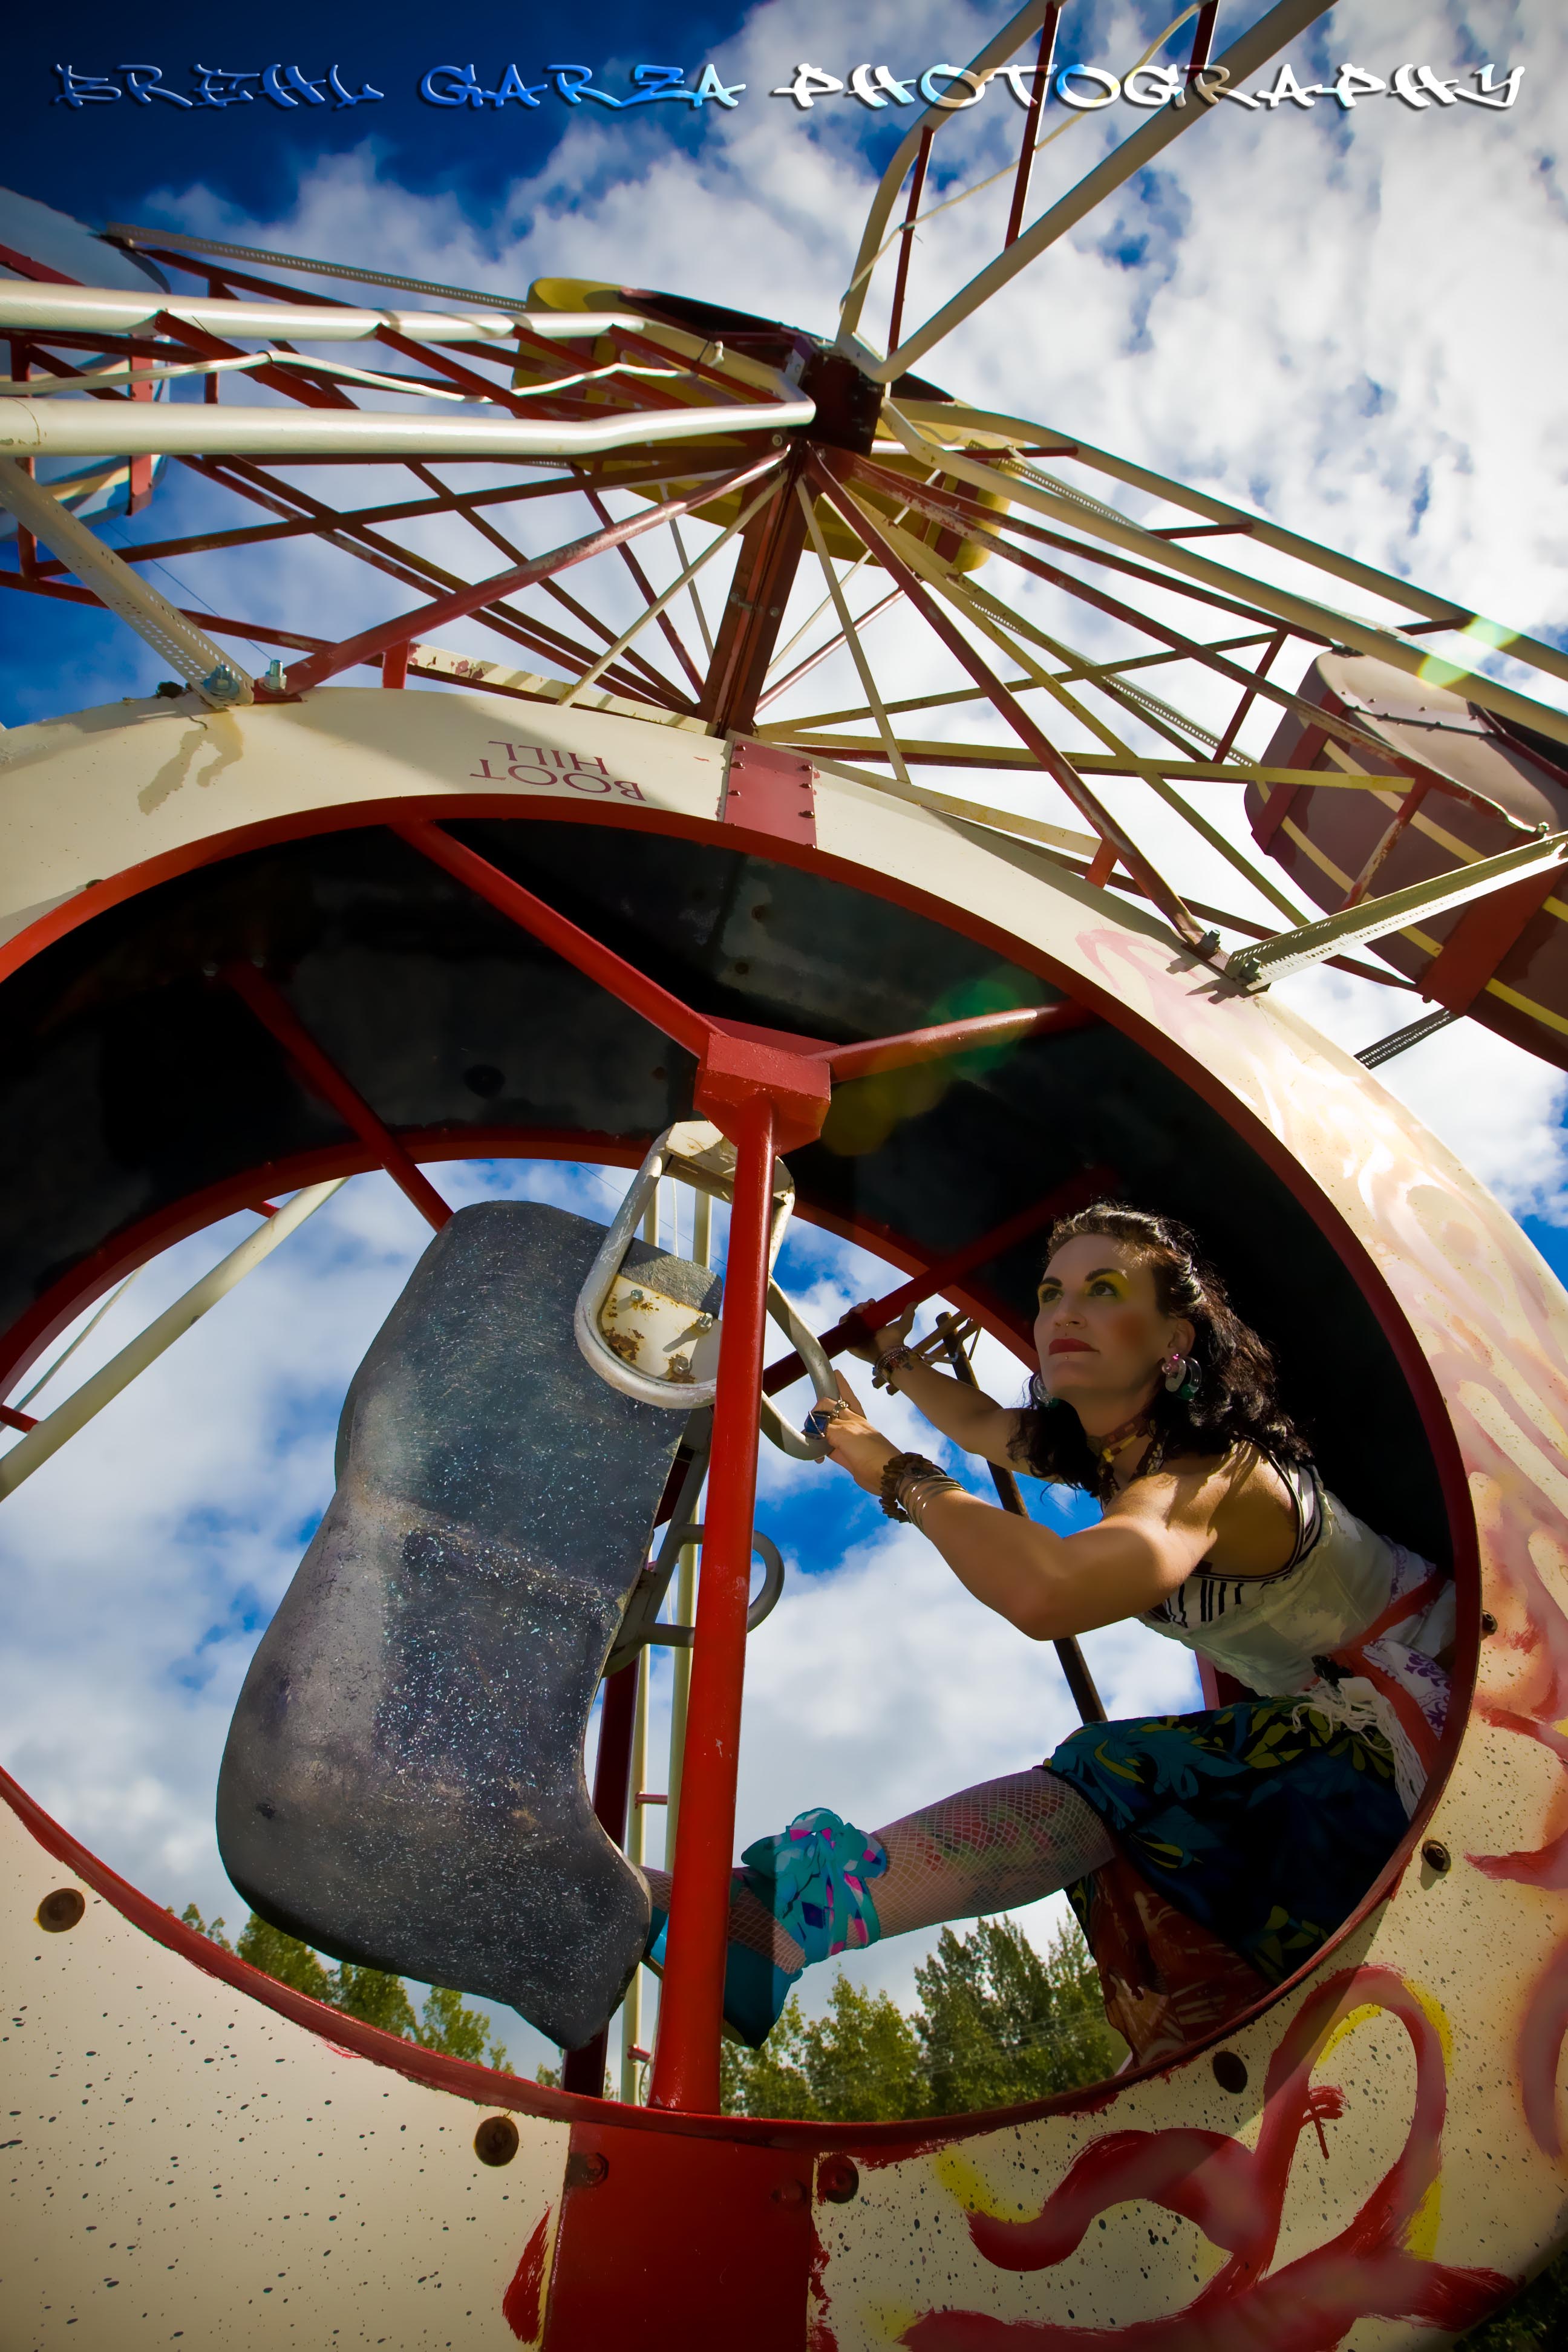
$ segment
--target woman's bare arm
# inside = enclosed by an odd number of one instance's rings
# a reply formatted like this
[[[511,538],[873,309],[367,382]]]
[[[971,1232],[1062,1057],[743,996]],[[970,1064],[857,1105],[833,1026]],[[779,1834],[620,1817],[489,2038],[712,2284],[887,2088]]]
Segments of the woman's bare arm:
[[[1008,1451],[1020,1428],[1019,1412],[1004,1407],[983,1391],[919,1360],[899,1369],[893,1377],[898,1391],[909,1398],[933,1426],[966,1452],[1003,1466],[1016,1466],[1016,1457]]]
[[[1205,1557],[1213,1540],[1205,1512],[1189,1508],[1166,1517],[1156,1494],[1142,1496],[1138,1507],[1127,1508],[1127,1496],[1097,1525],[1064,1538],[1035,1522],[999,1510],[960,1489],[932,1496],[922,1511],[922,1529],[971,1594],[1034,1640],[1059,1640],[1142,1614],[1180,1587]]]

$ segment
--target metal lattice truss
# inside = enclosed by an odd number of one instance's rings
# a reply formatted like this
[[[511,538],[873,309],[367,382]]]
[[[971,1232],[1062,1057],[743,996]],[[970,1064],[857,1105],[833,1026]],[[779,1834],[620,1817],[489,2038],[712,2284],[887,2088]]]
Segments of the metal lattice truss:
[[[933,143],[953,110],[933,105],[894,155],[873,203],[835,341],[680,298],[543,280],[526,302],[124,226],[108,234],[200,292],[100,290],[38,276],[0,285],[11,372],[0,386],[0,497],[17,522],[5,590],[110,608],[142,632],[208,704],[296,698],[355,668],[379,668],[383,686],[469,684],[527,704],[584,704],[724,737],[746,736],[895,795],[1034,843],[1067,866],[1152,901],[1193,951],[1217,959],[1222,930],[1237,936],[1230,975],[1247,987],[1388,932],[1412,913],[1358,887],[1324,923],[1309,916],[1202,806],[1216,786],[1300,781],[1244,748],[1268,716],[1290,712],[1327,738],[1332,785],[1386,794],[1402,761],[1353,711],[1329,712],[1280,680],[1328,648],[1360,652],[1564,745],[1568,717],[1475,667],[1491,656],[1568,682],[1568,657],[1546,645],[1041,422],[955,402],[908,372],[1095,206],[1214,110],[1222,71],[1237,84],[1325,11],[1321,0],[1281,0],[1211,65],[1215,0],[1184,8],[1162,39],[1194,23],[1183,101],[1165,105],[1027,226],[1024,220],[1059,8],[1031,0],[972,61],[971,77],[994,74],[1038,41],[1002,250],[921,326],[905,332],[911,252]],[[386,576],[402,607],[341,640],[166,599],[148,572],[210,556],[227,598],[237,558],[304,541]],[[234,523],[110,550],[34,476],[36,462],[111,456],[128,464],[131,513],[148,506],[157,462],[174,461],[235,504]],[[1158,805],[1247,881],[1288,929],[1185,899],[1149,854],[1138,809]],[[1420,888],[1426,917],[1562,860],[1563,835],[1521,843]],[[870,625],[895,607],[929,634],[931,692],[889,695]],[[312,282],[335,278],[437,299],[447,308],[353,308]],[[805,681],[847,653],[858,693],[841,707],[811,710]],[[1001,781],[992,799],[952,798],[916,782],[925,768],[972,770]],[[1088,829],[1076,832],[1012,803],[1046,780]],[[883,351],[863,339],[879,266],[892,280]],[[259,676],[240,666],[235,641],[285,649]],[[459,623],[483,633],[481,654],[441,641]],[[370,469],[371,496],[353,496],[353,469]]]

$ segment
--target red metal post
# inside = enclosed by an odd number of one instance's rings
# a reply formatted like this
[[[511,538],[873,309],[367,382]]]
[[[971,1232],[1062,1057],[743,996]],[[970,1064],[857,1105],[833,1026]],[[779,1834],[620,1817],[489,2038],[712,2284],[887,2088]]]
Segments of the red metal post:
[[[1268,671],[1288,639],[1289,632],[1281,628],[1276,632],[1263,651],[1257,667],[1255,681],[1247,686],[1232,717],[1215,747],[1215,759],[1221,761],[1226,757]]]
[[[1020,234],[1026,205],[1038,123],[1048,87],[1061,10],[1054,2],[1047,7],[1040,32],[1033,90],[1027,107],[1005,243],[1009,247]]]
[[[593,1794],[594,1814],[611,1839],[624,1848],[626,1832],[638,1670],[636,1658],[605,1680]],[[582,2048],[564,2054],[562,2088],[593,2097],[603,2097],[607,2032],[606,2026]]]
[[[388,647],[382,657],[382,686],[386,688],[405,688],[411,649],[411,641],[405,638],[401,644]]]
[[[723,1301],[722,1327],[700,1585],[697,1614],[666,1968],[648,2104],[655,2106],[717,2114],[720,2102],[720,2046],[759,1435],[758,1405],[763,1364],[775,1115],[770,1096],[760,1089],[729,1111],[727,1123],[738,1150]]]
[[[308,1083],[373,1150],[386,1171],[433,1227],[439,1231],[451,1217],[451,1210],[389,1129],[307,1031],[280,991],[253,964],[238,961],[226,968],[223,978],[279,1044]]]
[[[913,231],[926,179],[934,129],[929,126],[921,133],[901,236],[888,334],[888,351],[889,354],[898,349],[910,267]]]

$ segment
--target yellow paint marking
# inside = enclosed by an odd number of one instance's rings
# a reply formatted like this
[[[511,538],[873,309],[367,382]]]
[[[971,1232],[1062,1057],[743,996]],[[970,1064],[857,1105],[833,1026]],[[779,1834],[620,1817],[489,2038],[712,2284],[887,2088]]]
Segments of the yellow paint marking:
[[[1037,2209],[1037,2200],[1005,2197],[990,2184],[984,2174],[961,2148],[953,2147],[941,2152],[932,2160],[932,2169],[939,2182],[965,2211],[1006,2222],[1034,2219]]]
[[[1439,2173],[1431,2182],[1420,2204],[1402,2233],[1403,2242],[1407,2251],[1417,2257],[1430,2260],[1435,2257],[1441,2213],[1442,2179]]]

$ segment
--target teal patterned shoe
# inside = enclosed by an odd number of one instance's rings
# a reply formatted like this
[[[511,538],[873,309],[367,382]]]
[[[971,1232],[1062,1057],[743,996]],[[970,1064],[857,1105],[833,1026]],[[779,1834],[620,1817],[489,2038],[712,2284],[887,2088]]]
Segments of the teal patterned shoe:
[[[723,1996],[723,2017],[727,2027],[751,2048],[761,2049],[775,2025],[802,1971],[785,1972],[765,1956],[733,1939],[728,1944]],[[653,1906],[646,1963],[661,1978],[663,1973],[668,1917],[660,1906]]]

